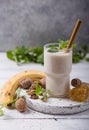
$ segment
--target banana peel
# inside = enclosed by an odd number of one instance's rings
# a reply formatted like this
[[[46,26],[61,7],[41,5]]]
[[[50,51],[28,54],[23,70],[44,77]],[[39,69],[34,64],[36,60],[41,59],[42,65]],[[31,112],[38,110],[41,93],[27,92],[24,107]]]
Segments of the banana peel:
[[[36,70],[26,70],[28,71],[21,72],[17,74],[12,77],[5,83],[0,92],[0,100],[5,107],[7,107],[8,104],[12,102],[14,98],[15,92],[19,86],[20,82],[24,79],[26,78],[30,78],[34,81],[38,81],[42,78],[45,78],[46,76],[46,74],[44,72]]]

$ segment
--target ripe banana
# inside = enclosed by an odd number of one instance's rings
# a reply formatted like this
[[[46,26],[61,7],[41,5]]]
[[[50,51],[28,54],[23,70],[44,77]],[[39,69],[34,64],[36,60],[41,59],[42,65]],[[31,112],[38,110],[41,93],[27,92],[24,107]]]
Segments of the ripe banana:
[[[21,81],[26,78],[30,78],[34,81],[37,81],[41,79],[42,78],[46,77],[46,74],[43,72],[36,70],[26,70],[28,71],[21,72],[12,77],[6,82],[2,88],[1,92],[0,93],[0,100],[5,107],[7,107],[8,104],[13,101],[16,89],[18,88]]]

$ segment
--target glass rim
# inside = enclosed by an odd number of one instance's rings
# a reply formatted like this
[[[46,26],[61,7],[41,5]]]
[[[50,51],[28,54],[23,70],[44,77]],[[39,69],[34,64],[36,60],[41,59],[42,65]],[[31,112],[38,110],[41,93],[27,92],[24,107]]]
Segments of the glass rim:
[[[44,49],[48,48],[49,45],[59,45],[61,43],[46,43],[48,44],[44,44]],[[72,47],[68,49],[67,48],[59,49],[59,51],[62,51],[67,50],[72,51]]]

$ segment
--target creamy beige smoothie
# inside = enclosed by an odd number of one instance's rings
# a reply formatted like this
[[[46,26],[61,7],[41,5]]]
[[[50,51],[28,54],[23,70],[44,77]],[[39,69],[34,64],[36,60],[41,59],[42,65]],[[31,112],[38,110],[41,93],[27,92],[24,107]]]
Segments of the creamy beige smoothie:
[[[72,53],[71,49],[67,52],[64,50],[57,50],[57,52],[53,51],[55,52],[50,52],[49,49],[49,44],[47,45],[45,45],[44,50],[44,68],[47,76],[46,79],[46,89],[50,90],[49,91],[49,94],[53,97],[66,97],[68,94],[70,86],[70,74],[72,66]],[[56,44],[51,44],[54,45],[58,45]]]

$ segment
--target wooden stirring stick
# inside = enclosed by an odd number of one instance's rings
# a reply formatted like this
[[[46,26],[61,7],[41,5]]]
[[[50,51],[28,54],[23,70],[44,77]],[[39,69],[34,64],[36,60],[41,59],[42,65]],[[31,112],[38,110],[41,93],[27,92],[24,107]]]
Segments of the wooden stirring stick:
[[[69,41],[67,48],[67,53],[69,48],[70,49],[72,46],[72,45],[77,33],[82,22],[79,18],[76,23],[72,33],[70,38]]]

